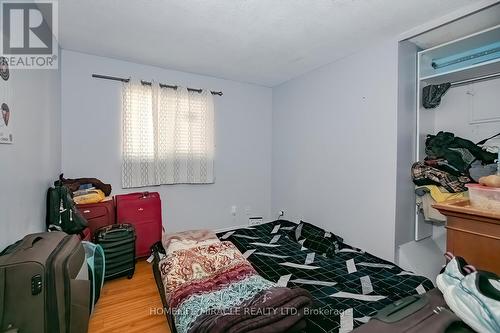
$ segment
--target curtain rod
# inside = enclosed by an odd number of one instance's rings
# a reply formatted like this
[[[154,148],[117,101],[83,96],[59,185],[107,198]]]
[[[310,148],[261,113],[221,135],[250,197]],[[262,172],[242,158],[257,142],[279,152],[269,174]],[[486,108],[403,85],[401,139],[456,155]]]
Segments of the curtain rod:
[[[124,82],[129,82],[131,78],[124,78],[111,76],[96,74],[92,74],[92,77],[102,79],[112,80]],[[176,85],[170,85],[159,83],[160,88],[167,88],[176,89],[179,87]],[[224,92],[220,91],[211,91],[211,94],[214,95],[222,96]],[[188,91],[191,91],[201,93],[202,89],[187,88]],[[153,83],[151,82],[140,80],[141,84],[146,85],[150,85]]]

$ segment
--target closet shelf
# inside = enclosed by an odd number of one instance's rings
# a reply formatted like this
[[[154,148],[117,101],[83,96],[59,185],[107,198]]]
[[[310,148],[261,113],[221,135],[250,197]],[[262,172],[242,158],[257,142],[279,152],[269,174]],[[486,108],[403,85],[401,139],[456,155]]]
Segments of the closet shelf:
[[[500,59],[495,59],[490,61],[478,64],[473,65],[468,67],[457,69],[442,73],[421,77],[419,81],[423,81],[426,84],[439,84],[441,83],[462,81],[497,73],[500,73]]]
[[[485,30],[418,52],[418,74],[419,80],[429,84],[435,84],[467,80],[500,72],[500,60],[498,48],[500,37],[500,24]],[[441,61],[441,66],[437,63]]]

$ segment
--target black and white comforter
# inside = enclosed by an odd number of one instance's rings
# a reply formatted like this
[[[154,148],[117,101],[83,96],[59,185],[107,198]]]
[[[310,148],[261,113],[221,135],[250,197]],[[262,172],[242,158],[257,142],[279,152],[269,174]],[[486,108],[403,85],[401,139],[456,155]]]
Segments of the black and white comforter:
[[[282,286],[299,287],[309,290],[314,299],[314,306],[308,314],[308,332],[348,332],[368,321],[378,310],[395,301],[412,294],[424,293],[433,288],[432,282],[426,278],[403,270],[394,264],[343,243],[341,238],[331,233],[307,223],[298,224],[282,220],[252,227],[238,229],[217,234],[220,239],[231,241],[247,258],[261,276]]]

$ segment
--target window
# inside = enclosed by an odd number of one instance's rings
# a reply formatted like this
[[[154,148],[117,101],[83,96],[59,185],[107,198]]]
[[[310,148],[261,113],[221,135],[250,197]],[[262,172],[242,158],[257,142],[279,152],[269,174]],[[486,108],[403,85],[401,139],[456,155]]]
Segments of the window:
[[[128,82],[123,85],[122,103],[123,139],[122,153],[123,157],[122,172],[122,182],[123,188],[146,186],[164,184],[201,184],[214,182],[214,110],[212,94],[208,91],[196,92],[180,87],[176,89],[160,87],[158,84],[146,85],[140,83]]]

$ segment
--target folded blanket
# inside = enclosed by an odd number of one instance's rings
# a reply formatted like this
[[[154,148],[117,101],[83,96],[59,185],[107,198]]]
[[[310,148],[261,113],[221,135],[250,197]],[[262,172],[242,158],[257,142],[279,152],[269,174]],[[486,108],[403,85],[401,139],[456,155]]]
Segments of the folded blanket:
[[[306,291],[300,290],[291,290],[287,288],[277,288],[275,284],[261,277],[231,242],[223,242],[219,242],[181,249],[171,252],[167,249],[168,256],[159,262],[159,266],[165,290],[167,304],[174,314],[175,325],[179,333],[196,332],[250,332],[256,328],[261,332],[268,332],[262,328],[270,326],[271,332],[289,332],[293,329],[301,329],[302,325],[304,308],[311,304],[311,299]],[[275,307],[280,314],[269,315],[265,313],[248,313],[252,307],[257,308],[262,307],[271,308]],[[285,309],[289,311],[294,311],[293,316],[288,315],[284,317],[281,313]]]
[[[258,293],[253,299],[228,313],[219,315],[206,314],[199,317],[195,320],[189,331],[191,333],[197,332],[201,333],[218,332],[239,333],[256,332],[263,333],[286,332],[299,332],[305,329],[306,325],[304,318],[304,309],[312,305],[311,295],[303,289],[292,289],[280,287],[275,287]]]
[[[187,249],[203,245],[207,245],[220,242],[216,235],[213,231],[207,230],[191,230],[169,234],[164,234],[162,237],[162,244],[167,254],[182,249]]]

